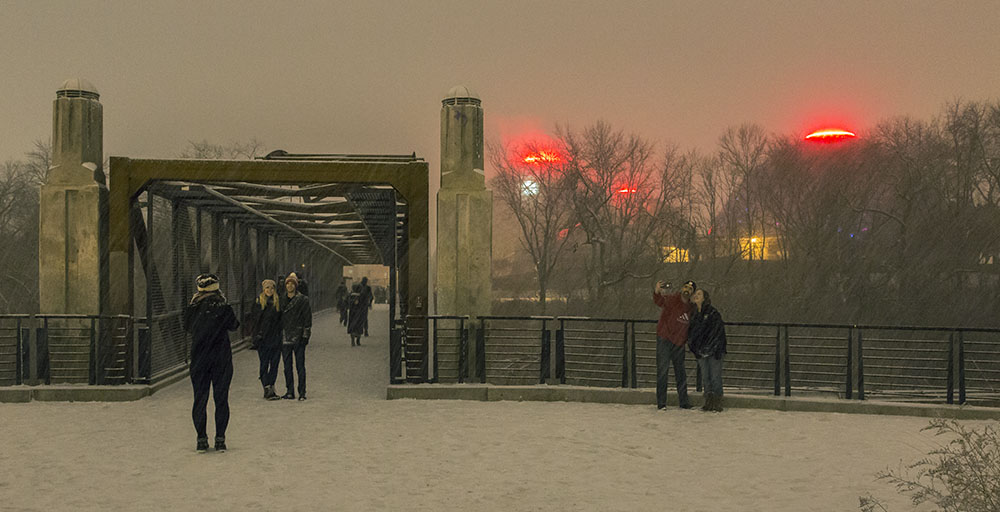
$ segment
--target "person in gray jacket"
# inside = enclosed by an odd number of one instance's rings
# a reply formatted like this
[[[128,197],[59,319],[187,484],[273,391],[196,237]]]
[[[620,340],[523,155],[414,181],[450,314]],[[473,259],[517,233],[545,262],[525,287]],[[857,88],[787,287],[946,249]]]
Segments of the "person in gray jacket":
[[[282,344],[282,356],[286,388],[286,394],[280,398],[287,399],[295,399],[294,376],[291,359],[295,358],[295,370],[298,374],[298,397],[300,401],[306,399],[306,383],[305,350],[311,336],[312,314],[311,307],[307,296],[297,292],[298,282],[297,276],[293,272],[285,278],[285,292],[281,306],[282,314],[281,320],[284,337]]]

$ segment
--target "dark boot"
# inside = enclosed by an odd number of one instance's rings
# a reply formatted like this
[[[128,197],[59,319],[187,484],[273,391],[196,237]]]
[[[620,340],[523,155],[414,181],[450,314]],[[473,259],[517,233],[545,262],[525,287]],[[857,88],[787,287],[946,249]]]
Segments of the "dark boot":
[[[714,405],[715,395],[707,392],[704,396],[704,402],[701,408],[702,411],[711,411]]]
[[[295,399],[295,395],[293,391],[289,390],[285,395],[281,396],[282,399]]]
[[[716,396],[713,405],[712,411],[717,412],[723,412],[723,396],[719,395],[720,396]]]
[[[207,438],[198,438],[197,441],[196,451],[199,453],[203,453],[207,452],[209,446]]]
[[[225,441],[225,437],[221,437],[217,436],[215,439],[215,450],[218,452],[225,452],[227,449]]]

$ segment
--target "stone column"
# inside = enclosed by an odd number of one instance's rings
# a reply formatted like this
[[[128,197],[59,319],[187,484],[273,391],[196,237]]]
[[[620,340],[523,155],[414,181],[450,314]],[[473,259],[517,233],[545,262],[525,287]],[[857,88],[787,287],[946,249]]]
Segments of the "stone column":
[[[467,87],[458,86],[451,89],[442,101],[441,118],[441,186],[437,198],[437,314],[482,316],[490,314],[492,301],[491,264],[492,238],[492,191],[486,189],[483,165],[483,111],[480,98]]]
[[[39,233],[39,286],[40,312],[46,313],[99,314],[107,310],[107,200],[108,192],[102,167],[103,158],[102,137],[102,108],[96,88],[86,80],[72,79],[63,83],[53,104],[52,164],[45,182],[40,188]]]

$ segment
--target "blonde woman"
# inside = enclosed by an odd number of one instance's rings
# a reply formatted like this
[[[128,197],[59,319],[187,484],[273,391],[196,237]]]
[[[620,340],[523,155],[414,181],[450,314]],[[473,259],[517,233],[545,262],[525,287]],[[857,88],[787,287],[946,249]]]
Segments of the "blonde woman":
[[[253,332],[253,342],[257,348],[260,363],[259,376],[264,392],[264,398],[270,400],[280,399],[274,388],[281,356],[282,341],[280,300],[277,294],[275,281],[267,279],[262,282],[262,291],[256,301],[256,315]]]

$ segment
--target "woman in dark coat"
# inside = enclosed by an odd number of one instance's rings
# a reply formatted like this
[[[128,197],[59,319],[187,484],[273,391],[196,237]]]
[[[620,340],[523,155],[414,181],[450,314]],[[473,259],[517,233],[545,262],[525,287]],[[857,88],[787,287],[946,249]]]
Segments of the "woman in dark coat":
[[[232,309],[219,289],[219,279],[213,274],[202,274],[197,277],[197,292],[183,311],[182,318],[185,331],[190,333],[192,340],[190,364],[190,377],[194,391],[194,403],[192,409],[192,417],[197,434],[197,451],[204,452],[208,450],[207,422],[206,413],[209,391],[213,391],[216,427],[215,450],[226,451],[225,436],[230,416],[228,394],[233,374],[232,351],[228,332],[239,328],[239,323]]]
[[[282,333],[280,301],[276,292],[276,284],[273,280],[267,279],[262,282],[262,292],[256,300],[254,328],[252,334],[253,343],[257,347],[260,365],[259,370],[259,378],[263,386],[264,398],[270,400],[276,400],[280,399],[274,388],[277,375],[279,362],[281,358]]]
[[[365,324],[367,320],[367,310],[368,306],[364,301],[363,287],[359,282],[352,286],[352,291],[348,299],[349,306],[348,317],[348,332],[351,338],[351,346],[360,345],[360,337],[364,334]]]
[[[691,300],[695,307],[689,330],[688,345],[695,356],[702,375],[705,402],[702,409],[708,411],[721,412],[723,399],[722,372],[724,355],[726,354],[726,341],[725,324],[719,311],[711,305],[709,293],[703,289],[699,289],[692,295]]]

